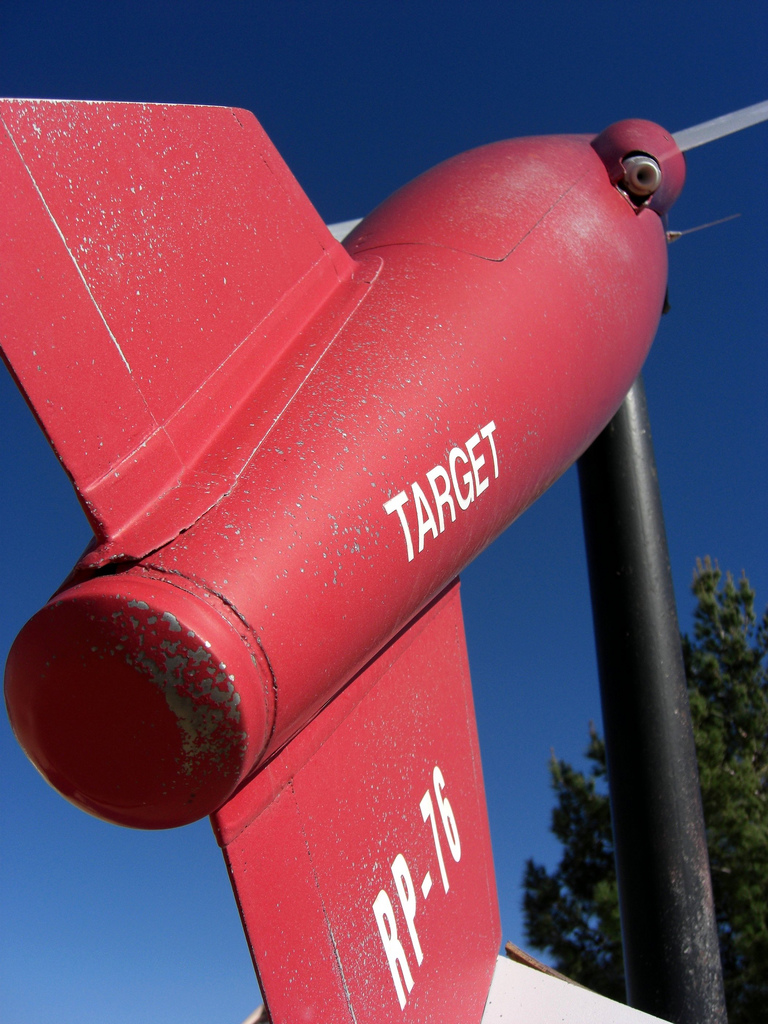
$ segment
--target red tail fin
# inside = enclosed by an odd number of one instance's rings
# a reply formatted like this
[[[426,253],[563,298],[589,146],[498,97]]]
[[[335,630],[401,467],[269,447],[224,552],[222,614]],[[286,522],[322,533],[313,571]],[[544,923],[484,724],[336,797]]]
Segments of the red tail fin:
[[[99,539],[121,538],[121,546],[110,554],[141,554],[168,539],[204,512],[227,488],[250,453],[242,446],[200,474],[198,465],[241,402],[299,329],[351,274],[354,263],[332,237],[252,114],[234,109],[110,103],[3,101],[0,105],[0,170],[4,227],[0,248],[6,358],[48,437],[73,480]],[[172,495],[173,514],[147,517],[145,513]]]
[[[212,818],[224,850],[265,999],[274,1021],[329,1020],[373,1024],[387,1022],[480,1021],[501,939],[496,892],[458,586],[453,585],[393,641],[315,720]]]

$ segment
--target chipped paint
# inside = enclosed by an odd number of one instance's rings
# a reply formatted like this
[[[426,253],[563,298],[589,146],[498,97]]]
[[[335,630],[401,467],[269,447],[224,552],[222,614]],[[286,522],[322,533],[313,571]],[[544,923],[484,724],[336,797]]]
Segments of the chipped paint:
[[[168,623],[172,632],[181,632],[181,627],[176,617],[171,612],[165,611],[162,616],[162,620]]]
[[[234,681],[220,672],[214,679],[199,679],[198,667],[211,659],[210,653],[199,647],[181,654],[164,656],[162,665],[142,651],[137,652],[135,660],[126,654],[126,663],[139,665],[163,694],[181,732],[183,753],[179,767],[184,774],[191,775],[202,768],[209,771],[211,765],[222,771],[231,771],[233,754],[241,749],[246,738],[242,731],[221,727],[227,722],[240,724],[240,697],[235,688]]]

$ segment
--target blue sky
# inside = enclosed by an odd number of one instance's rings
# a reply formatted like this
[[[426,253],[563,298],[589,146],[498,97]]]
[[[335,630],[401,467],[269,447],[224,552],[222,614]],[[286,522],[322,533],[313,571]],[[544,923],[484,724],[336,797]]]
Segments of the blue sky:
[[[32,0],[0,10],[0,95],[209,103],[253,110],[327,222],[363,215],[402,183],[443,158],[485,142],[518,135],[594,131],[628,115],[651,118],[673,131],[768,97],[768,12],[756,3],[647,3],[638,8],[612,3],[442,3],[174,2],[53,3]],[[23,756],[3,719],[0,728],[2,782],[0,999],[5,1022],[240,1022],[260,999],[221,857],[206,822],[177,832],[128,832],[89,818],[51,791]],[[741,219],[680,240],[670,249],[670,315],[664,319],[645,372],[681,625],[690,627],[690,580],[696,557],[709,554],[735,573],[746,570],[763,606],[768,598],[768,464],[766,259],[768,126],[763,125],[689,154],[687,187],[671,215],[671,227],[683,229],[738,212]],[[521,942],[520,882],[526,856],[555,864],[558,850],[547,831],[551,806],[547,767],[549,752],[580,762],[590,720],[601,721],[577,488],[572,470],[463,574],[465,613],[505,939]],[[0,654],[4,657],[17,631],[59,585],[90,537],[67,481],[5,372],[0,379],[0,522],[4,547],[0,596]]]

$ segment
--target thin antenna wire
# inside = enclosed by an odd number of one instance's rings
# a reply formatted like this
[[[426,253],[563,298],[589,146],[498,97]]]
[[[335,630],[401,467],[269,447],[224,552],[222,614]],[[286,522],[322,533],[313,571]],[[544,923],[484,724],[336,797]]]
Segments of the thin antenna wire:
[[[677,240],[684,235],[692,233],[733,220],[741,216],[740,212],[726,217],[691,228],[680,231],[667,231],[666,236],[667,242],[671,243]]]

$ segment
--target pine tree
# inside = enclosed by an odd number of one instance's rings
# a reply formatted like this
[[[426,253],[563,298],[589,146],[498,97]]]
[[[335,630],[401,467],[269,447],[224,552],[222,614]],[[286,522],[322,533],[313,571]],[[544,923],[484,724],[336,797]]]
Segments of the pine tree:
[[[730,1024],[750,1024],[763,1018],[768,992],[768,608],[758,624],[754,608],[755,596],[745,576],[735,583],[708,560],[698,562],[692,587],[696,600],[693,637],[683,636],[683,651],[698,759]],[[552,817],[552,830],[564,847],[559,867],[551,873],[531,860],[527,861],[523,883],[526,939],[533,947],[549,953],[559,971],[611,998],[624,999],[624,989],[616,880],[608,798],[605,789],[605,747],[591,726],[587,775],[552,757],[550,771],[557,800]]]
[[[552,755],[549,767],[558,802],[552,813],[551,830],[564,847],[563,855],[556,872],[549,874],[543,866],[527,860],[524,878],[524,908],[526,939],[535,948],[548,951],[554,959],[557,970],[592,989],[617,1000],[624,1000],[624,984],[617,888],[608,797],[597,785],[606,775],[605,745],[591,724],[589,746],[585,754],[592,764],[588,777]]]
[[[696,744],[730,1024],[757,1021],[764,1017],[768,990],[768,608],[758,625],[754,609],[755,596],[744,576],[735,584],[729,574],[720,590],[720,572],[708,561],[698,564],[693,589],[698,601],[694,619],[694,640],[682,639]]]

